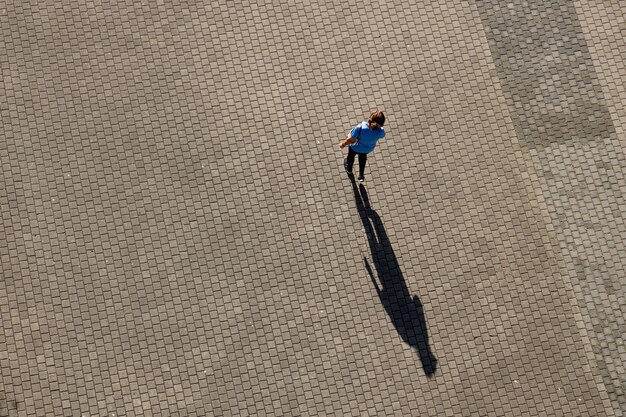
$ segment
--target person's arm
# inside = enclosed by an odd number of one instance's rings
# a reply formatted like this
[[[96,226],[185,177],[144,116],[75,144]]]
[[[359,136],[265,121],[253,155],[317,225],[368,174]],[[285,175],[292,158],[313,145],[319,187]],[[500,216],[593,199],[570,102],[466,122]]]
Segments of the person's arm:
[[[349,135],[348,136],[339,146],[343,149],[346,146],[350,144],[355,142],[356,140],[356,139]]]

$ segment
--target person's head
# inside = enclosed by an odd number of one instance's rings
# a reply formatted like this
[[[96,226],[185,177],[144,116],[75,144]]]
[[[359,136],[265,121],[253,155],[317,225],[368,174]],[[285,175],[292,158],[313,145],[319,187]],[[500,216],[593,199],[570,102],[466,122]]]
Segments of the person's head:
[[[383,127],[385,122],[385,116],[383,112],[377,110],[372,113],[371,114],[368,120],[369,127],[374,130],[380,127]]]

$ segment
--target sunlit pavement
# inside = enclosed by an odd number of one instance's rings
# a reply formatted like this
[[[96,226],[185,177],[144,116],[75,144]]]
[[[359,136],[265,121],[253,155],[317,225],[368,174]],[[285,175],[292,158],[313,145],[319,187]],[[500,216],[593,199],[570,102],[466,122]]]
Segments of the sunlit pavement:
[[[612,416],[623,416],[626,408],[624,360],[626,135],[626,14],[617,2],[569,1],[384,2],[380,3],[284,1],[264,2],[187,1],[113,2],[65,1],[0,3],[1,214],[0,245],[0,416]],[[343,170],[339,141],[374,108],[385,110],[387,136],[368,160],[365,184],[352,183]]]

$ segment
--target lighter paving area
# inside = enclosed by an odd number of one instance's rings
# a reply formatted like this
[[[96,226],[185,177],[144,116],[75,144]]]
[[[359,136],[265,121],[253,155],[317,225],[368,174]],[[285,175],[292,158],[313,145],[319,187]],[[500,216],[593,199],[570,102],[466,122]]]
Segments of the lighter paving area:
[[[568,416],[624,416],[624,392],[624,241],[626,58],[623,29],[625,15],[618,3],[472,1],[446,5],[421,1],[385,2],[372,9],[355,2],[94,2],[67,0],[37,4],[0,2],[0,113],[3,124],[0,146],[2,226],[0,244],[0,416]],[[365,184],[354,183],[342,169],[343,151],[337,146],[351,128],[376,107],[385,110],[387,136],[369,159]]]
[[[625,38],[626,12],[619,2],[606,2],[600,3],[580,1],[575,3],[594,65],[616,132],[614,143],[615,154],[620,161],[621,168],[612,170],[616,173],[614,200],[613,204],[614,212],[619,212],[621,224],[615,221],[607,222],[610,230],[606,235],[610,240],[605,241],[605,237],[601,235],[597,237],[612,254],[608,266],[612,269],[609,280],[601,284],[592,307],[593,312],[584,317],[587,329],[598,329],[593,334],[592,342],[599,362],[604,364],[604,377],[617,410],[616,415],[626,415],[626,344],[624,340],[626,309],[626,274],[624,264],[625,243],[624,210],[625,202],[624,193],[626,186],[624,157],[626,148],[626,43]],[[579,304],[585,306],[587,297],[579,296]],[[604,290],[605,285],[609,287],[609,291]],[[615,266],[621,266],[620,272]],[[599,258],[605,258],[602,253]]]

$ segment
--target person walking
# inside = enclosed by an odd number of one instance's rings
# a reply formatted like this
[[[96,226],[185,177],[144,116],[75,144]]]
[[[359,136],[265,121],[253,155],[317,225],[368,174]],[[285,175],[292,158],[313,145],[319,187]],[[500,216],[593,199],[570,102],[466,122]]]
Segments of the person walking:
[[[364,182],[365,167],[367,159],[367,155],[374,150],[379,140],[385,137],[385,131],[383,127],[385,122],[384,112],[376,110],[370,115],[369,119],[362,122],[354,127],[343,142],[339,145],[342,149],[349,145],[348,150],[348,154],[344,161],[344,167],[349,176],[354,175],[352,170],[355,158],[358,154],[359,166],[359,174],[358,179],[360,183]]]

